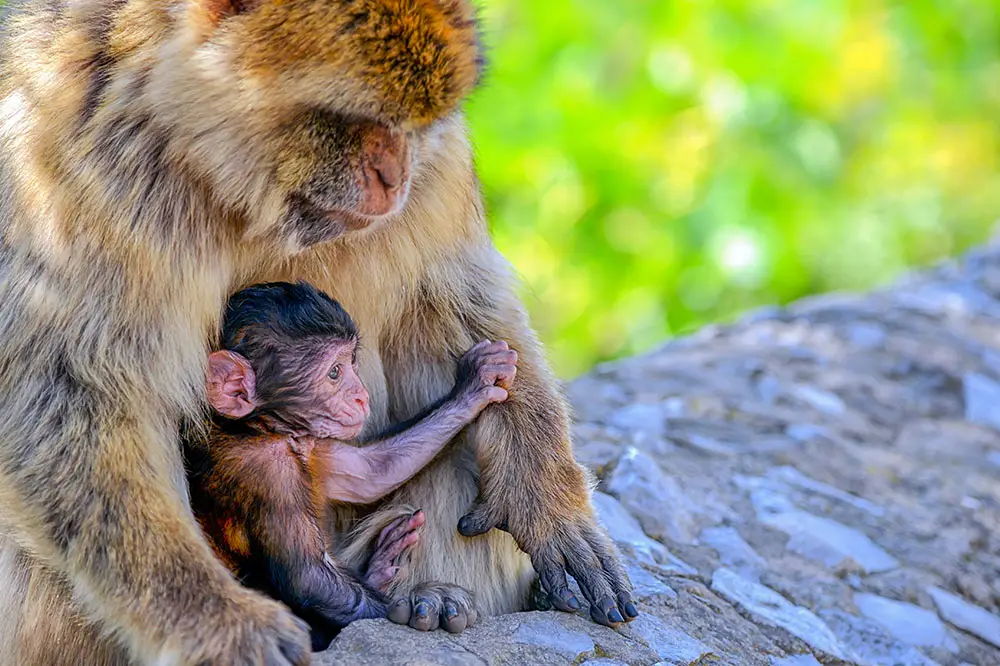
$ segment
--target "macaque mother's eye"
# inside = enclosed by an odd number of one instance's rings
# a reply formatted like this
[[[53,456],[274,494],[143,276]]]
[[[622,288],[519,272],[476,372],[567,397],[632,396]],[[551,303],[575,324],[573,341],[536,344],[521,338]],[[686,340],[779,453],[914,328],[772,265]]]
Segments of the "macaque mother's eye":
[[[332,367],[329,372],[328,375],[331,380],[338,380],[341,375],[341,365],[337,364]]]

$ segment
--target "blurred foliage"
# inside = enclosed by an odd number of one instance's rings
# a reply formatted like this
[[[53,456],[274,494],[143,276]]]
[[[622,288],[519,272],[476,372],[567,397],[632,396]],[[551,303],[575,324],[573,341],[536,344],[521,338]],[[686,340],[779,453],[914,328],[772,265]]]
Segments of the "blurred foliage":
[[[524,297],[557,372],[571,377],[599,361],[639,351],[709,322],[730,319],[745,309],[826,290],[866,288],[985,240],[1000,210],[1000,4],[995,0],[715,0],[479,0],[491,59],[486,79],[467,107],[496,242],[525,282]]]

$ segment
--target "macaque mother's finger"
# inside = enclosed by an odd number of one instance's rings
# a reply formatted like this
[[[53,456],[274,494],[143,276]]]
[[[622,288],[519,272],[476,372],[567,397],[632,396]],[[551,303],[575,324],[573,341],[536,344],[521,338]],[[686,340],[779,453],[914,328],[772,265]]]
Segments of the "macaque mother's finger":
[[[596,555],[607,579],[617,596],[618,607],[626,622],[630,622],[638,616],[638,612],[632,601],[631,595],[632,589],[628,576],[616,552],[614,545],[604,532],[592,526],[584,531],[584,537]]]
[[[570,534],[565,540],[563,553],[569,573],[573,575],[590,604],[590,611],[592,619],[599,624],[612,627],[625,621],[624,617],[618,607],[618,597],[608,578],[595,552],[587,540],[576,534]]]
[[[580,608],[579,601],[569,588],[563,558],[554,548],[547,548],[535,556],[532,563],[539,576],[539,581],[543,590],[547,595],[548,600],[556,609],[566,612],[574,612]]]

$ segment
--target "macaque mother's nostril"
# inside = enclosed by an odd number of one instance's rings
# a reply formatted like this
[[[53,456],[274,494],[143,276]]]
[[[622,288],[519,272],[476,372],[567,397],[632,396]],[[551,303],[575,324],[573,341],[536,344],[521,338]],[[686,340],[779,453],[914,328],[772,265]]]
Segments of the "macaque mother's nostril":
[[[409,150],[406,137],[401,134],[394,134],[385,127],[375,125],[363,127],[364,132],[358,184],[361,189],[361,200],[354,210],[364,215],[379,216],[391,213],[403,204],[410,176],[409,169]]]
[[[403,178],[403,169],[401,164],[392,154],[383,154],[373,158],[372,167],[380,181],[386,189],[393,189],[398,187],[402,184]]]

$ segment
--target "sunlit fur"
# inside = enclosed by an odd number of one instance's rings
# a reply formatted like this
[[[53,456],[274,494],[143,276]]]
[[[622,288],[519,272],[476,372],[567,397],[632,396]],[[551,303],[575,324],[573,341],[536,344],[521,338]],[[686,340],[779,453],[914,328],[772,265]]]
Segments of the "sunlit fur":
[[[458,584],[473,590],[481,612],[494,613],[524,608],[532,567],[504,531],[466,540],[454,527],[476,497],[479,464],[483,494],[527,551],[542,552],[553,543],[588,568],[598,562],[567,534],[592,522],[587,478],[571,458],[566,409],[514,292],[507,266],[490,243],[459,104],[479,77],[480,59],[471,11],[465,0],[79,0],[37,0],[8,21],[0,72],[0,500],[3,535],[0,568],[0,655],[16,664],[119,664],[126,656],[100,636],[113,638],[142,663],[244,663],[277,644],[291,645],[305,637],[279,606],[241,588],[211,554],[190,513],[177,438],[179,424],[203,418],[205,360],[228,293],[253,281],[307,279],[342,302],[360,324],[363,377],[372,394],[373,429],[411,415],[449,390],[458,354],[483,337],[508,339],[521,355],[518,380],[507,404],[484,414],[470,438],[412,481],[364,524],[342,514],[338,527],[358,530],[340,556],[363,559],[369,537],[407,504],[425,509],[428,527],[400,593],[424,581]],[[408,136],[413,177],[410,198],[402,213],[324,245],[312,247],[282,227],[288,195],[337,159],[310,118],[315,108],[383,123]]]

